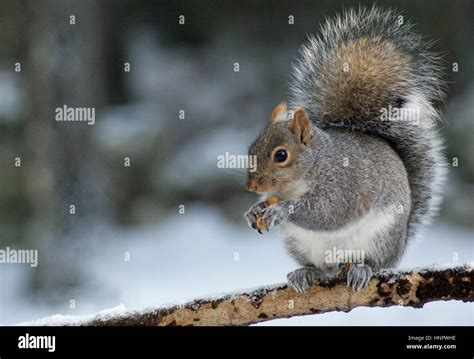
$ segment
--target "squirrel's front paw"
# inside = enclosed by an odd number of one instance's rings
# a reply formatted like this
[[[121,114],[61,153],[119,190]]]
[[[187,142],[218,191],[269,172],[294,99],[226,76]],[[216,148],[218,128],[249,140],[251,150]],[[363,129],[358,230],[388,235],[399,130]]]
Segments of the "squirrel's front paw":
[[[351,287],[354,290],[359,290],[368,284],[373,274],[371,267],[367,265],[356,265],[354,264],[349,270],[347,274],[347,286]]]
[[[258,202],[255,204],[244,214],[244,218],[246,219],[249,226],[257,231],[261,234],[262,234],[260,226],[259,219],[263,217],[262,216],[264,210],[267,205],[265,202]]]
[[[285,213],[284,208],[277,204],[273,204],[265,208],[263,214],[263,219],[268,229],[270,229],[282,223],[285,219]]]
[[[278,200],[274,195],[265,201],[255,203],[244,215],[245,220],[246,219],[249,226],[257,231],[262,235],[262,230],[268,230],[273,227],[279,224],[283,221],[285,217],[285,213],[283,207],[277,204],[276,204]]]

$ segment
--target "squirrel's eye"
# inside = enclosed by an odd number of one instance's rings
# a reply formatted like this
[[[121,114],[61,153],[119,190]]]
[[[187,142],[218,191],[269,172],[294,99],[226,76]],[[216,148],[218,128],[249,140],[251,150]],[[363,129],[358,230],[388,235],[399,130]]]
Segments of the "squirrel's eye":
[[[277,162],[283,162],[287,159],[288,155],[286,151],[284,150],[278,150],[274,155],[274,161]]]

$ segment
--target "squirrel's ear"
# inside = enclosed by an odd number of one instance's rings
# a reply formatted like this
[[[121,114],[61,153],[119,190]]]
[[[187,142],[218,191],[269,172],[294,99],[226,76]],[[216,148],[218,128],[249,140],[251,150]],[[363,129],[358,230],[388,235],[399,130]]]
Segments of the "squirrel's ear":
[[[312,133],[311,124],[309,119],[303,107],[299,107],[294,111],[292,120],[290,124],[290,131],[298,138],[300,142],[306,145],[310,142],[313,134]]]
[[[272,112],[269,122],[272,124],[282,121],[284,121],[288,119],[287,114],[287,107],[286,103],[282,102],[277,106],[275,108]]]

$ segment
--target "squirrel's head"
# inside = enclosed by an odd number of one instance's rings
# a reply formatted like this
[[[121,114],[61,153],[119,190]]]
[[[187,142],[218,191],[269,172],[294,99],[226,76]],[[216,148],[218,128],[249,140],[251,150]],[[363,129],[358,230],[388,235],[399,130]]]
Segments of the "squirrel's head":
[[[300,107],[295,110],[291,119],[289,118],[286,103],[281,103],[274,109],[270,118],[269,123],[262,133],[249,148],[249,156],[255,156],[256,160],[256,166],[248,170],[247,189],[254,192],[263,193],[269,192],[274,193],[285,191],[294,184],[300,178],[307,168],[304,165],[304,153],[308,151],[314,138],[314,130],[310,121],[303,107]]]

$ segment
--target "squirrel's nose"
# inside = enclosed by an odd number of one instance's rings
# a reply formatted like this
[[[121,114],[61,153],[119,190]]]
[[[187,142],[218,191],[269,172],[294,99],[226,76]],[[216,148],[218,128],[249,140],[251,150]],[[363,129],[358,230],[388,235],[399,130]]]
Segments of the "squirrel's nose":
[[[256,191],[257,189],[257,185],[255,180],[248,180],[246,184],[246,187],[248,191]]]

